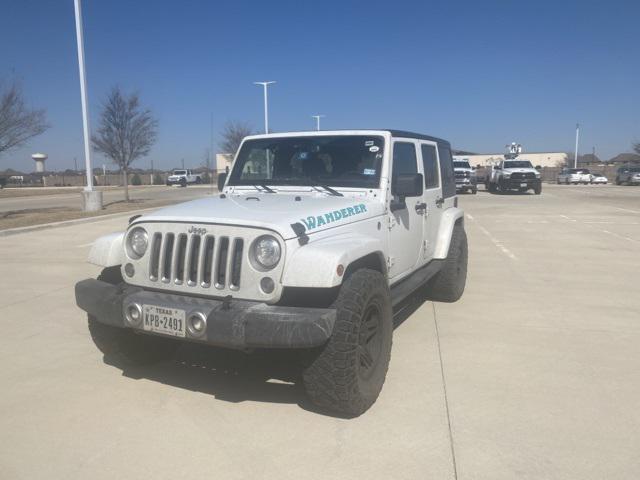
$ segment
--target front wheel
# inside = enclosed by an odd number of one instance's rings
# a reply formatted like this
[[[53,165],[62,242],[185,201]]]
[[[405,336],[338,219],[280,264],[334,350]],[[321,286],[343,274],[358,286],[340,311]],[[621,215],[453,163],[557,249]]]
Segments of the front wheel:
[[[536,184],[534,188],[534,192],[536,195],[540,195],[542,190],[542,185],[540,184]]]
[[[379,272],[367,268],[356,271],[345,280],[334,305],[337,311],[332,335],[303,373],[304,386],[309,397],[319,407],[351,417],[359,416],[371,407],[378,397],[384,383],[389,364],[392,341],[392,310],[389,288],[386,278]]]

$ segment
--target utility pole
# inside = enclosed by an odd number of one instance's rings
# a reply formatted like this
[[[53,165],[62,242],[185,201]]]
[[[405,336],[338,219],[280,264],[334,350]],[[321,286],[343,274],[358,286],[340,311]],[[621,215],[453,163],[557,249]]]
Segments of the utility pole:
[[[316,130],[319,131],[320,131],[320,119],[326,116],[324,115],[312,115],[312,118],[315,118],[316,122]]]
[[[265,129],[265,133],[269,133],[268,120],[268,86],[277,82],[273,81],[265,81],[263,82],[254,82],[255,85],[262,85],[264,92],[264,117]]]
[[[185,169],[185,165],[184,158],[181,159],[182,168],[183,170]]]
[[[77,41],[77,49],[79,70],[81,99],[83,122],[83,130],[85,153],[86,173],[87,185],[82,193],[83,203],[83,210],[88,211],[102,210],[102,192],[93,190],[93,172],[91,166],[91,158],[90,135],[89,116],[87,94],[86,74],[83,41],[83,34],[81,0],[74,0],[75,14],[75,21]]]
[[[76,173],[78,172],[77,157],[74,157],[74,168]]]
[[[579,133],[580,125],[578,122],[576,125],[575,150],[574,155],[574,169],[577,168],[578,153],[579,137]]]

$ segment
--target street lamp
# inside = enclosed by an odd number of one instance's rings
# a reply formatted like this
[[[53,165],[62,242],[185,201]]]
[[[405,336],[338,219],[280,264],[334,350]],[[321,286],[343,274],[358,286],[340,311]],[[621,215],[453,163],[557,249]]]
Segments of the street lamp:
[[[255,85],[262,85],[264,90],[264,115],[265,129],[265,133],[269,133],[268,122],[268,96],[267,87],[271,84],[277,83],[274,81],[266,81],[264,82],[254,82]]]
[[[579,133],[580,125],[581,124],[577,123],[576,126],[575,148],[574,157],[574,168],[577,168],[578,152]]]
[[[312,115],[311,117],[316,119],[316,130],[319,131],[320,129],[320,118],[322,118],[326,116],[324,115]]]
[[[74,0],[75,12],[75,20],[77,40],[77,48],[79,69],[81,100],[83,120],[83,127],[85,154],[87,185],[82,193],[83,205],[83,210],[88,211],[96,211],[102,209],[102,192],[93,190],[93,174],[91,166],[91,156],[89,118],[88,107],[85,65],[83,41],[83,30],[82,21],[81,0]]]

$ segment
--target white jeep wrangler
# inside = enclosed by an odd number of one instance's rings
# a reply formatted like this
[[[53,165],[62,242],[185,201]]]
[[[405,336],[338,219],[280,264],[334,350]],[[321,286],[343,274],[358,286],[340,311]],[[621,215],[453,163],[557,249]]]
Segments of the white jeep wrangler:
[[[89,262],[105,267],[98,279],[87,279],[76,284],[76,304],[88,313],[90,335],[106,357],[137,363],[149,363],[169,358],[182,340],[245,350],[277,348],[308,349],[302,377],[308,395],[319,406],[350,416],[362,414],[375,402],[382,388],[390,359],[394,310],[413,292],[423,286],[430,300],[452,302],[461,298],[466,282],[467,246],[462,209],[458,209],[450,145],[445,140],[391,129],[284,133],[245,137],[220,195],[193,201],[132,218],[126,232],[99,238],[90,252]]]

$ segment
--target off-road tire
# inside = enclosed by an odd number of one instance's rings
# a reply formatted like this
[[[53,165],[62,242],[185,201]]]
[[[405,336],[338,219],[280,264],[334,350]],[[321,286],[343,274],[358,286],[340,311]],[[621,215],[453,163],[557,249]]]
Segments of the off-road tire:
[[[303,372],[303,382],[309,398],[319,407],[349,417],[354,417],[360,415],[370,408],[378,397],[384,383],[389,364],[392,341],[392,310],[389,287],[385,277],[379,272],[368,269],[361,269],[356,271],[344,281],[334,305],[337,311],[336,320],[331,337],[315,356]]]
[[[443,267],[427,284],[427,292],[429,299],[435,301],[452,303],[460,299],[464,291],[466,283],[468,254],[467,237],[463,227],[457,224],[453,229],[452,236],[447,257]]]
[[[495,183],[491,183],[491,181],[488,185],[488,191],[491,193],[496,193],[497,191],[497,186]]]
[[[477,187],[473,187],[475,188],[472,188],[471,193],[475,195],[476,193],[477,195]]]
[[[534,192],[536,195],[540,195],[542,191],[542,186],[543,185],[539,184],[534,187]]]
[[[156,363],[171,358],[179,346],[179,342],[172,339],[138,334],[129,329],[115,327],[101,323],[95,319],[92,315],[88,315],[88,328],[92,339],[95,345],[109,362],[127,365],[146,365]],[[115,285],[122,282],[120,266],[105,268],[98,277],[99,280]]]

